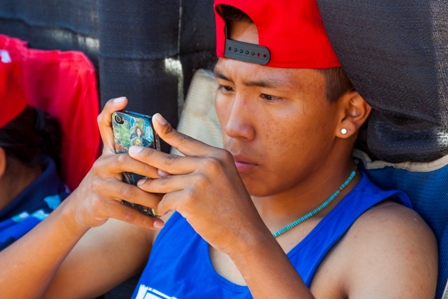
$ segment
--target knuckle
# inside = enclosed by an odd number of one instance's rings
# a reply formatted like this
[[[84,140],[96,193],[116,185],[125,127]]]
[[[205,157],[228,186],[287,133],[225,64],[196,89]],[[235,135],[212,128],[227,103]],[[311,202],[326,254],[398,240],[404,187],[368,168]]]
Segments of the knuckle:
[[[92,211],[96,211],[97,213],[102,212],[104,204],[102,203],[101,198],[100,196],[93,196],[90,204],[91,208]]]
[[[221,149],[219,150],[219,154],[221,158],[221,160],[225,162],[226,163],[233,163],[234,160],[232,155],[229,151]]]
[[[207,188],[210,184],[210,182],[209,177],[202,173],[200,173],[196,175],[195,182],[195,186],[199,189],[203,189]]]
[[[216,159],[220,161],[221,165],[229,163],[233,163],[233,157],[231,153],[225,149],[215,148],[213,155]]]
[[[106,126],[110,123],[110,119],[108,119],[107,114],[104,109],[97,117],[97,122],[99,126]]]
[[[103,116],[103,112],[101,113],[97,116],[97,123],[100,124],[102,123]]]
[[[118,154],[116,158],[116,162],[117,166],[119,166],[121,168],[125,165],[127,164],[128,156],[125,154]]]
[[[91,181],[91,188],[94,193],[97,193],[99,189],[100,186],[99,181],[98,179],[94,178]]]
[[[124,185],[122,189],[121,188],[121,192],[122,194],[124,199],[131,199],[131,200],[136,197],[136,190],[134,186],[132,185]]]
[[[176,162],[179,158],[179,156],[178,155],[174,155],[170,154],[170,155],[165,156],[164,161],[167,166],[169,166]]]
[[[104,163],[104,156],[102,156],[99,158],[93,163],[92,168],[95,172],[96,171],[102,167]]]
[[[193,188],[186,188],[188,189],[184,189],[183,195],[184,199],[187,203],[187,205],[191,205],[191,204],[195,199],[196,198],[195,195],[196,193]]]
[[[129,209],[126,209],[124,214],[123,216],[123,220],[126,222],[133,222],[135,218],[135,214],[133,210]]]
[[[203,162],[203,165],[207,170],[208,171],[213,174],[219,173],[222,167],[221,161],[218,158],[214,157],[206,157]]]
[[[90,171],[94,176],[97,176],[99,173],[100,168],[101,170],[101,161],[98,160],[94,162]]]
[[[175,138],[176,136],[177,142],[177,146],[181,146],[194,140],[193,138],[187,135],[186,135],[174,130],[172,130],[171,133]]]
[[[162,132],[164,135],[168,135],[172,133],[173,131],[172,126],[168,123],[162,127]]]
[[[139,154],[138,155],[139,159],[143,161],[146,161],[155,154],[156,151],[150,148],[143,148]]]

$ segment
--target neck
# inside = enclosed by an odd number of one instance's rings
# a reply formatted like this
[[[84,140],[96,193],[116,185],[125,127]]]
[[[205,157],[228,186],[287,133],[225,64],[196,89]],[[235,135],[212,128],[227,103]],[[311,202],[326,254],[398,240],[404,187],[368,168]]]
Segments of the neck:
[[[42,171],[39,166],[33,167],[28,167],[18,161],[14,159],[8,159],[8,166],[4,175],[0,177],[0,210],[10,203],[14,198],[20,194],[24,189],[41,175]]]
[[[350,155],[343,164],[339,159],[334,167],[328,163],[311,171],[297,184],[291,188],[280,193],[262,197],[251,197],[265,223],[272,232],[277,230],[294,221],[313,210],[325,201],[346,181],[350,174],[356,168]],[[332,210],[353,188],[359,181],[362,176],[358,173],[353,179],[329,205],[314,216],[312,220],[318,220],[322,218]]]

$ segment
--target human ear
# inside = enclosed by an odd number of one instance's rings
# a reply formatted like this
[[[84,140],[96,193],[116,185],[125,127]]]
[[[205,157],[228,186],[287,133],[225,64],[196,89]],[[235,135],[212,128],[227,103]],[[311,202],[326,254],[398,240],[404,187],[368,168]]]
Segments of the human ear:
[[[362,97],[357,91],[350,91],[341,96],[338,100],[339,109],[340,113],[340,119],[335,133],[337,137],[342,138],[348,138],[354,135],[356,135],[359,129],[364,123],[367,119],[371,111],[371,107]]]
[[[0,178],[4,176],[6,169],[7,162],[6,155],[6,154],[3,148],[1,146],[0,149]]]

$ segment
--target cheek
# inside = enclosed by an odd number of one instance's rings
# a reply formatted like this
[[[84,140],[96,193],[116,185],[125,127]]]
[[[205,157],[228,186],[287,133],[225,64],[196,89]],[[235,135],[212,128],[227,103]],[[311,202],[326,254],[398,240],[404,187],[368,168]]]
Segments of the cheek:
[[[270,113],[260,114],[260,120],[262,125],[259,127],[261,130],[260,134],[264,136],[263,138],[268,147],[274,147],[281,151],[287,151],[287,149],[292,147],[295,148],[300,144],[300,137],[310,129],[307,121],[306,120],[307,116],[303,106],[295,105],[296,106],[291,105],[287,107],[280,107],[282,108]],[[261,117],[262,114],[265,117]]]
[[[313,156],[321,154],[322,151],[326,152],[331,130],[327,124],[316,122],[316,117],[308,115],[304,110],[297,111],[286,117],[284,114],[280,121],[279,117],[267,122],[264,122],[260,127],[263,137],[263,144],[265,144],[269,156],[279,163],[291,164],[292,161],[299,163],[303,163],[303,159],[308,160]]]
[[[280,121],[267,121],[262,123],[261,127],[261,131],[264,139],[266,143],[267,148],[282,148],[290,146],[295,132],[286,126]]]

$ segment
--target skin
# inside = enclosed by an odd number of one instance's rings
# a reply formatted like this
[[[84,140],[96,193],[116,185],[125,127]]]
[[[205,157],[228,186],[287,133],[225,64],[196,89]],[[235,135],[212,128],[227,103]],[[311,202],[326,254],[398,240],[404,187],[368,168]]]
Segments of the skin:
[[[336,102],[331,104],[325,99],[324,79],[317,71],[304,69],[284,70],[265,67],[221,58],[214,69],[220,86],[216,99],[218,115],[223,130],[225,150],[212,147],[177,132],[158,114],[153,117],[154,128],[161,138],[186,156],[178,156],[132,146],[128,155],[113,154],[113,136],[110,119],[112,112],[125,108],[127,100],[122,98],[109,101],[98,119],[104,146],[103,153],[81,184],[63,204],[29,234],[2,252],[0,256],[4,271],[0,271],[0,285],[7,298],[49,298],[81,298],[97,296],[144,267],[158,231],[147,228],[160,228],[174,210],[178,211],[209,244],[212,262],[219,273],[233,282],[248,285],[254,298],[434,298],[437,269],[437,252],[435,239],[428,227],[415,212],[391,202],[386,202],[373,208],[360,217],[330,253],[319,268],[310,290],[304,284],[284,254],[304,238],[315,226],[353,187],[360,178],[360,173],[329,206],[310,219],[275,240],[271,233],[303,215],[319,205],[334,192],[354,168],[351,152],[357,131],[369,114],[370,108],[356,91],[346,93]],[[258,37],[254,26],[246,23],[232,25],[231,39],[256,43]],[[122,199],[157,208],[163,219],[146,217],[120,203]],[[140,173],[154,179],[140,182],[138,187],[121,183],[119,174],[124,171]],[[341,134],[341,128],[347,128],[348,134]],[[36,248],[34,252],[27,251],[31,247]]]

